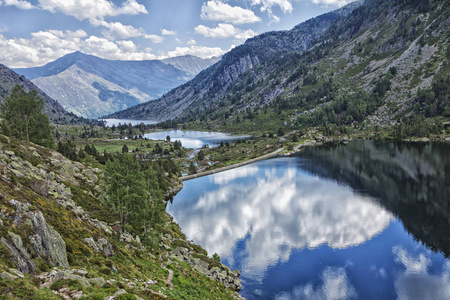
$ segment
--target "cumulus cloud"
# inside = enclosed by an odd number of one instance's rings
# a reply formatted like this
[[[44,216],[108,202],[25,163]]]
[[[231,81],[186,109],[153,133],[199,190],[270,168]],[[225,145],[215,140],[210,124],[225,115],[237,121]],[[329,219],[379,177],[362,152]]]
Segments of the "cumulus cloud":
[[[161,29],[161,34],[164,35],[175,35],[177,34],[176,31],[169,30],[165,29]]]
[[[239,29],[230,24],[219,23],[217,27],[213,28],[207,27],[208,26],[199,25],[195,28],[195,32],[202,35],[206,37],[219,38],[227,38],[232,37],[239,33],[240,31]]]
[[[328,267],[323,272],[321,276],[323,284],[315,288],[312,283],[306,284],[308,285],[295,287],[291,292],[287,292],[281,293],[275,296],[275,300],[300,300],[304,299],[311,300],[345,300],[356,299],[357,295],[355,289],[351,283],[349,282],[345,268],[337,267]]]
[[[154,43],[162,43],[164,40],[164,38],[160,36],[152,34],[149,35],[147,34],[143,36],[145,37],[143,38],[151,40]]]
[[[428,268],[431,264],[431,260],[422,253],[417,257],[415,257],[409,253],[401,246],[395,246],[393,250],[396,262],[400,263],[405,267],[405,271],[401,272],[395,280],[395,287],[399,300],[416,299],[450,299],[450,262],[446,261],[443,266],[440,274],[431,274],[428,272]]]
[[[116,16],[124,14],[129,15],[134,15],[142,13],[147,14],[146,7],[134,0],[127,0],[118,7],[112,1],[104,0],[91,1],[87,0],[39,0],[40,7],[43,9],[54,13],[59,11],[69,16],[72,16],[81,21],[86,20],[94,21],[95,20],[102,20],[108,16]]]
[[[0,61],[9,67],[31,67],[45,64],[69,53],[76,51],[81,51],[85,53],[90,54],[109,59],[134,60],[153,59],[157,59],[157,56],[149,52],[150,48],[144,51],[140,51],[136,45],[131,41],[126,40],[115,42],[102,37],[90,36],[82,29],[75,31],[66,31],[56,30],[40,31],[32,33],[30,39],[20,38],[15,38],[7,39],[0,33]]]
[[[313,3],[318,4],[322,4],[326,6],[330,6],[341,7],[345,5],[354,1],[355,0],[312,0]]]
[[[224,22],[236,24],[245,24],[259,22],[262,20],[259,17],[255,15],[253,11],[236,6],[231,6],[218,0],[213,0],[203,4],[201,11],[201,19],[206,20]]]
[[[106,30],[102,30],[102,34],[107,38],[113,40],[117,38],[126,39],[134,37],[144,36],[145,34],[144,30],[140,28],[136,28],[130,25],[125,25],[119,22],[109,22],[101,21],[99,24],[104,27],[108,29]]]
[[[250,29],[244,31],[240,29],[235,27],[231,24],[219,23],[217,27],[213,28],[208,27],[203,25],[200,25],[195,28],[195,32],[206,37],[217,38],[227,38],[234,37],[235,41],[241,42],[256,35],[254,31]]]
[[[193,39],[190,40],[186,43],[189,45],[195,45],[198,43]]]
[[[249,30],[241,31],[237,34],[234,37],[236,41],[238,41],[242,42],[257,35],[258,34],[251,29],[247,29]]]
[[[251,5],[256,6],[260,6],[260,10],[263,12],[267,12],[267,13],[272,20],[273,22],[277,22],[281,19],[273,13],[273,9],[271,9],[275,6],[279,7],[283,13],[291,13],[293,9],[292,3],[292,0],[251,0]]]
[[[176,49],[167,53],[167,57],[174,57],[179,56],[190,55],[197,56],[203,58],[211,58],[211,57],[223,55],[226,52],[221,49],[222,48],[216,47],[215,47],[193,46],[189,46],[191,47],[176,47]],[[184,142],[183,145],[185,145]]]
[[[251,181],[246,180],[246,172],[254,175],[256,164],[233,170],[229,178],[224,177],[228,172],[209,176],[211,181],[228,182],[228,184],[210,192],[195,196],[199,200],[179,207],[181,214],[172,209],[177,205],[167,207],[169,212],[181,226],[188,237],[201,245],[210,253],[216,252],[222,257],[231,260],[236,241],[245,240],[245,258],[240,271],[248,277],[254,278],[262,274],[262,270],[280,261],[288,261],[292,249],[313,248],[326,244],[332,248],[345,248],[363,243],[386,228],[392,219],[391,215],[369,199],[354,193],[350,189],[306,175],[294,167],[281,171],[274,169],[259,175]]]
[[[35,6],[29,2],[24,0],[0,0],[0,6],[16,6],[17,8],[25,10],[36,9],[39,7]]]

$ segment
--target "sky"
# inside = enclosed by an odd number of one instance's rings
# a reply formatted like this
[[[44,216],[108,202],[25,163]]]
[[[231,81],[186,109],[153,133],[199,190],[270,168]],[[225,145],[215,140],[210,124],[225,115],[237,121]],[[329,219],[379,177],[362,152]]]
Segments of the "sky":
[[[107,59],[124,60],[138,60],[161,59],[189,54],[205,58],[222,55],[234,47],[243,43],[247,39],[264,32],[278,30],[288,30],[308,19],[338,8],[354,0],[160,0],[0,0],[0,63],[12,68],[41,66],[69,53],[79,51]]]

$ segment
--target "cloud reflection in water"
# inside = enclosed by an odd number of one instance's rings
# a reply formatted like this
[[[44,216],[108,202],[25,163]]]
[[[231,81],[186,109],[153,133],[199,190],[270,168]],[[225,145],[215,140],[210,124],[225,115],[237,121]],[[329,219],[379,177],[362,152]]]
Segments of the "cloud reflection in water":
[[[303,171],[293,164],[285,163],[288,168],[266,167],[259,169],[259,163],[210,176],[204,180],[209,180],[206,184],[228,184],[218,187],[213,190],[195,195],[197,201],[181,207],[179,212],[172,206],[168,206],[168,212],[173,215],[188,238],[201,245],[211,254],[217,252],[222,258],[226,258],[233,264],[232,257],[237,242],[245,240],[245,257],[240,270],[246,277],[256,279],[264,275],[264,269],[280,261],[288,261],[292,249],[313,248],[325,244],[332,248],[345,248],[363,243],[386,228],[392,219],[391,215],[368,198],[357,194],[349,188],[330,181],[326,181]]]

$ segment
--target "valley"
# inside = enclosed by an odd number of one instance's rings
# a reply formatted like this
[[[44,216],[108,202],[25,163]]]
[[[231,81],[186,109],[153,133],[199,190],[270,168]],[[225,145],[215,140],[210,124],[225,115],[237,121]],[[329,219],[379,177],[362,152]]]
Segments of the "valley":
[[[450,8],[448,0],[360,0],[298,24],[290,30],[270,31],[254,36],[220,56],[201,58],[188,54],[151,60],[122,60],[106,59],[76,51],[40,67],[10,69],[0,64],[0,299],[251,299],[448,299],[449,293],[450,165]],[[175,32],[161,28],[161,37],[135,32],[135,37],[157,41],[188,40]],[[224,3],[210,0],[202,6],[201,19],[206,20],[209,5]],[[109,43],[116,42],[111,32],[102,31]],[[190,49],[204,49],[190,38]],[[205,26],[195,28],[196,37]],[[238,28],[222,24],[217,28]],[[189,48],[176,48],[181,53]]]

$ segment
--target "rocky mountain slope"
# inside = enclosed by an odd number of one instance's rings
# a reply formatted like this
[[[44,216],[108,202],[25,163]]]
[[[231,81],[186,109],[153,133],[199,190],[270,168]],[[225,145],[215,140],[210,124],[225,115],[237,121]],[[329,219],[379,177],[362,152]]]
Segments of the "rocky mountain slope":
[[[398,120],[437,106],[450,105],[445,97],[437,104],[433,104],[431,93],[423,101],[418,99],[422,90],[428,90],[435,83],[442,79],[444,84],[437,83],[438,88],[444,86],[449,73],[449,2],[445,0],[394,0],[366,0],[305,22],[286,32],[271,32],[256,37],[226,54],[219,63],[200,73],[197,77],[155,101],[139,105],[114,115],[120,117],[157,119],[162,121],[177,118],[176,123],[193,122],[209,128],[217,127],[233,131],[273,130],[279,127],[292,128],[333,124],[337,126],[353,126],[366,120],[374,126],[389,126]],[[442,116],[443,109],[433,109],[440,112],[437,116]]]
[[[79,51],[60,58],[55,61],[41,67],[18,69],[14,70],[31,80],[46,93],[56,100],[67,110],[81,116],[89,118],[96,118],[120,110],[160,97],[166,92],[190,79],[199,72],[201,68],[205,68],[214,62],[214,59],[206,60],[191,56],[169,59],[162,61],[155,60],[147,61],[118,61],[102,59],[94,56],[84,54]]]
[[[220,60],[220,57],[213,57],[209,59],[203,59],[195,56],[189,55],[182,56],[169,58],[161,60],[163,63],[168,64],[187,73],[192,76],[196,76],[198,74],[203,70],[214,64]]]
[[[220,263],[206,256],[205,251],[198,246],[186,241],[178,226],[171,221],[171,217],[167,215],[161,232],[154,232],[150,244],[148,238],[132,234],[118,222],[110,220],[111,216],[102,212],[103,178],[103,166],[94,162],[82,163],[69,160],[56,151],[0,135],[0,297],[11,299],[75,299],[83,297],[90,299],[118,299],[120,294],[128,293],[141,297],[127,299],[235,299],[240,289],[239,272],[230,270]],[[178,177],[167,178],[177,183]]]
[[[3,99],[11,94],[11,92],[15,85],[19,85],[23,86],[25,91],[36,90],[40,97],[44,98],[45,104],[44,108],[44,112],[49,118],[52,123],[62,124],[69,123],[77,123],[83,121],[73,114],[66,111],[58,102],[51,98],[41,90],[34,84],[23,76],[18,74],[4,65],[0,64],[0,101],[3,101]]]

